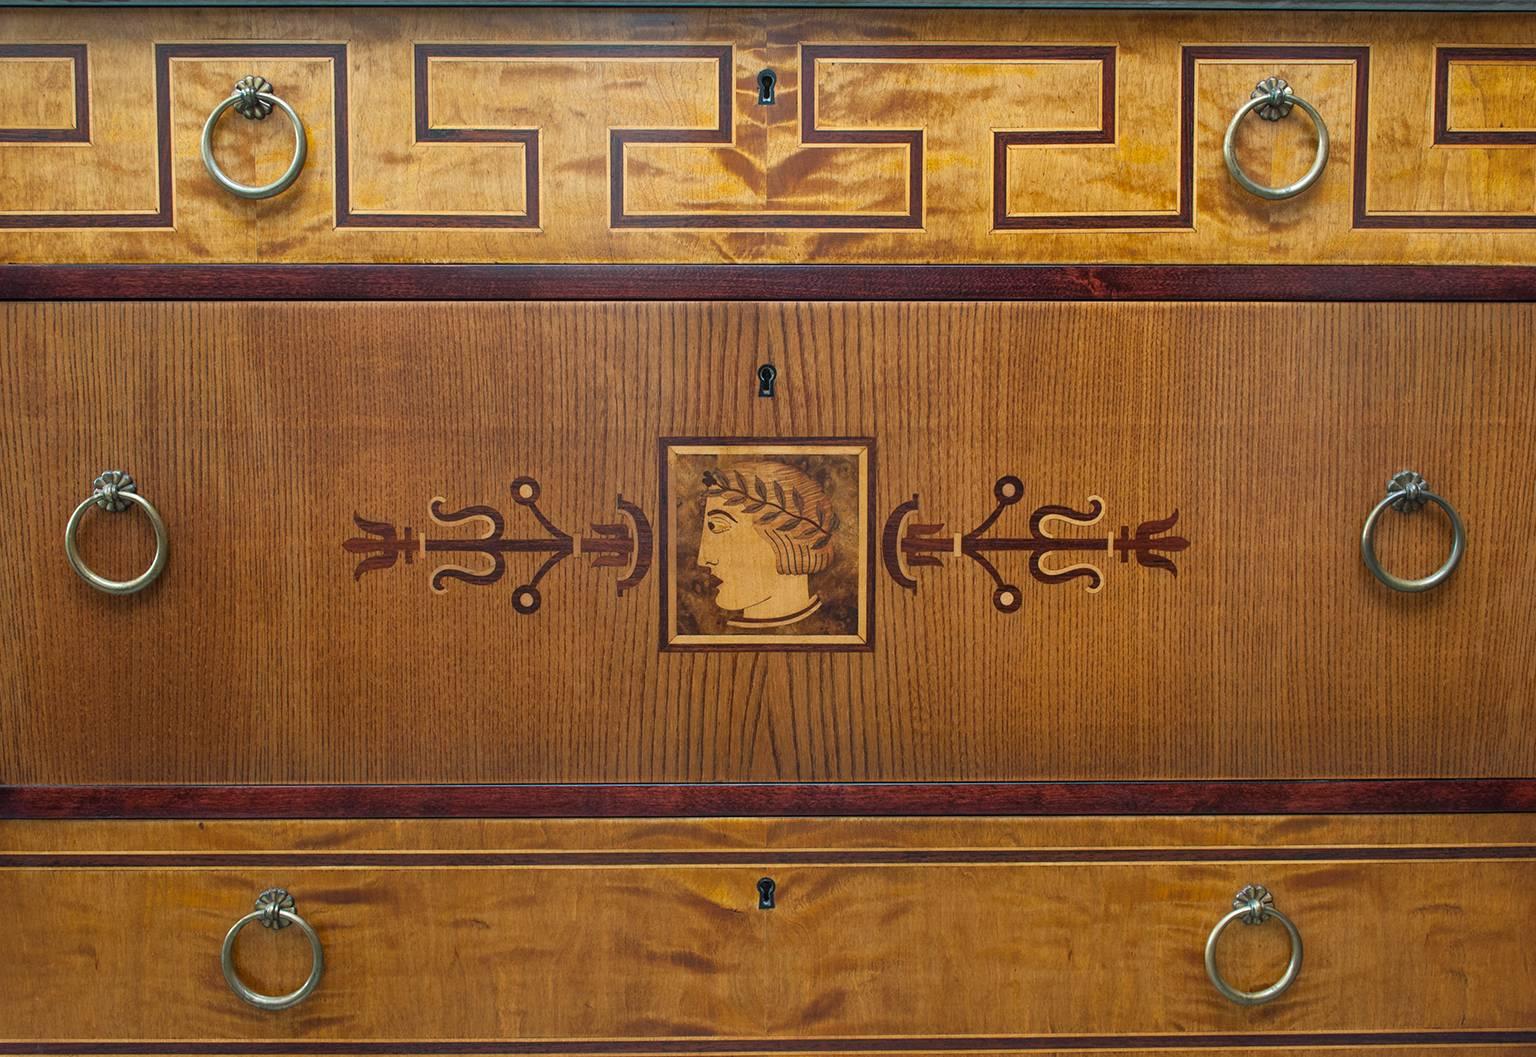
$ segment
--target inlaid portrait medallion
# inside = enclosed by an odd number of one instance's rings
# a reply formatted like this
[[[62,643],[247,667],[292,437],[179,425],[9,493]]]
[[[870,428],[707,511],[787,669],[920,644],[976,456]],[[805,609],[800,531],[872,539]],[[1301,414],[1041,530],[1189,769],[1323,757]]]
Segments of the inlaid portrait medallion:
[[[871,583],[872,442],[866,439],[715,439],[667,438],[661,441],[662,644],[664,648],[868,649],[872,638]]]

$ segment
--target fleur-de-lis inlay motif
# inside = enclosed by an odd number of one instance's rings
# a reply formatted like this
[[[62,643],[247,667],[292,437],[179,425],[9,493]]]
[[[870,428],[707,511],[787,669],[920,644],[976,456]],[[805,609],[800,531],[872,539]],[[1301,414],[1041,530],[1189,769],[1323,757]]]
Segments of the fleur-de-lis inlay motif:
[[[993,607],[1007,614],[1021,607],[1024,595],[1018,586],[1006,581],[990,556],[1000,553],[1027,552],[1030,577],[1043,584],[1061,584],[1080,579],[1090,593],[1103,587],[1104,570],[1086,561],[1058,568],[1046,564],[1051,556],[1068,553],[1117,553],[1124,564],[1133,556],[1140,567],[1163,570],[1177,577],[1177,566],[1167,555],[1185,550],[1190,544],[1184,537],[1164,535],[1180,520],[1177,509],[1167,518],[1141,522],[1133,534],[1128,526],[1122,526],[1117,537],[1102,535],[1052,536],[1047,524],[1054,520],[1085,528],[1095,524],[1104,516],[1104,500],[1090,495],[1087,509],[1081,511],[1062,505],[1043,505],[1033,510],[1028,522],[1029,535],[1013,537],[987,535],[1004,511],[1022,500],[1025,486],[1017,476],[1009,475],[999,478],[994,486],[995,506],[989,515],[969,533],[945,536],[943,523],[918,523],[910,520],[920,507],[917,494],[894,509],[886,523],[882,539],[882,557],[889,575],[901,586],[915,593],[918,584],[911,571],[917,568],[942,566],[942,555],[965,556],[984,570],[993,583]]]
[[[515,612],[526,615],[537,611],[543,601],[538,585],[551,570],[569,556],[587,555],[593,567],[626,569],[616,586],[620,596],[644,580],[652,560],[652,528],[642,509],[618,495],[616,504],[620,517],[616,522],[590,524],[590,535],[574,537],[562,531],[539,510],[540,485],[532,476],[515,478],[510,487],[513,502],[527,509],[547,535],[541,537],[508,538],[504,516],[494,507],[477,504],[450,511],[441,497],[434,498],[428,506],[433,523],[446,527],[480,520],[486,526],[485,534],[475,537],[418,535],[410,525],[397,529],[393,524],[368,520],[354,514],[354,522],[365,535],[346,539],[341,545],[347,552],[363,556],[354,569],[354,578],[395,567],[402,559],[405,565],[413,564],[418,555],[463,555],[488,561],[478,569],[449,561],[434,570],[430,583],[432,591],[443,592],[452,581],[486,587],[501,581],[507,570],[507,554],[544,554],[545,559],[530,579],[512,590],[512,604]]]

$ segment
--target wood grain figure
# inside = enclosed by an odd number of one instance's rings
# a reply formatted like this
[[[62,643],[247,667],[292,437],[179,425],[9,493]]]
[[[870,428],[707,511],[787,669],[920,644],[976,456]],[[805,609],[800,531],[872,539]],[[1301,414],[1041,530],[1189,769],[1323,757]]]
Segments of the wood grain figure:
[[[1378,263],[1530,264],[1536,155],[1520,108],[1536,58],[1536,15],[1396,16],[1311,12],[1272,35],[1243,13],[954,11],[252,10],[11,12],[0,45],[1,258],[7,262],[484,263]],[[204,118],[240,77],[258,68],[304,116],[313,149],[300,182],[274,199],[244,202],[215,186],[195,148]],[[1266,203],[1236,187],[1219,149],[1230,117],[1266,76],[1281,76],[1325,115],[1334,155],[1319,185],[1294,200]],[[292,145],[286,122],[228,118],[216,130],[214,149],[234,178],[256,183],[283,170]],[[1243,165],[1259,179],[1285,183],[1309,165],[1314,133],[1299,115],[1278,123],[1247,121],[1237,139]],[[776,102],[758,104],[756,77],[775,70]]]
[[[0,768],[12,783],[928,781],[1523,777],[1536,770],[1529,730],[1534,624],[1523,586],[1536,561],[1521,527],[1533,520],[1529,448],[1509,442],[1536,422],[1536,402],[1517,365],[1531,357],[1526,306],[1424,305],[344,305],[8,305],[4,313],[5,474],[0,509],[11,531],[4,598],[17,647],[7,654]],[[999,476],[1018,475],[1028,506],[1103,500],[1103,536],[1179,511],[1177,573],[1101,557],[1102,590],[1032,581],[1024,555],[994,557],[1022,598],[1018,612],[999,613],[987,572],[960,554],[914,570],[915,591],[876,571],[876,649],[860,655],[658,654],[656,578],[617,594],[618,570],[573,557],[543,579],[538,613],[519,615],[510,586],[433,585],[431,554],[355,580],[354,515],[442,535],[429,504],[515,506],[508,483],[535,473],[543,512],[566,531],[614,520],[615,493],[655,514],[658,436],[876,437],[875,509],[888,512],[918,494],[920,521],[966,533],[992,511]],[[100,597],[69,573],[59,542],[63,520],[104,468],[129,469],[172,526],[172,560],[159,584],[132,599]],[[1445,589],[1414,597],[1387,592],[1360,563],[1359,526],[1394,472],[1420,470],[1468,523],[1469,556]],[[127,574],[148,559],[149,531],[139,516],[92,514],[81,533],[86,557],[107,574]],[[1442,518],[1390,514],[1379,536],[1384,561],[1406,575],[1432,569],[1448,546]],[[781,369],[778,397],[756,396],[756,366],[770,358]],[[1026,512],[1008,510],[989,535],[1027,536]],[[539,559],[513,557],[514,576],[527,579]]]
[[[1533,832],[1526,816],[1392,819],[825,820],[293,823],[12,823],[0,832],[0,892],[14,912],[10,956],[0,967],[2,1052],[28,1052],[27,1039],[94,1040],[83,1052],[248,1052],[468,1053],[466,1039],[541,1053],[943,1052],[959,1045],[978,1052],[1135,1051],[1146,1046],[1241,1052],[1252,1047],[1354,1045],[1373,1053],[1440,1043],[1453,1053],[1481,1053],[1494,1042],[1532,1044],[1518,921],[1532,915]],[[229,923],[270,883],[286,885],[327,946],[328,974],[312,1000],[279,1018],[246,1007],[222,986],[214,954]],[[1265,882],[1306,937],[1305,975],[1283,1002],[1250,1011],[1230,1005],[1209,986],[1200,961],[1205,935],[1239,886]],[[238,944],[239,968],[251,983],[276,991],[305,973],[307,950],[292,934],[251,930]],[[1266,926],[1225,936],[1220,958],[1234,981],[1254,987],[1286,959],[1282,930]],[[776,880],[775,908],[758,909],[757,880]]]
[[[860,8],[318,7],[13,9],[0,16],[0,789],[0,1057],[1197,1057],[1536,1057],[1536,547],[1536,251],[1536,124],[1529,116],[1536,14]],[[291,189],[249,200],[216,185],[197,146],[208,115],[246,75],[265,77],[302,118],[309,161]],[[107,470],[128,471],[170,531],[165,575],[140,594],[107,596],[70,571],[64,525]],[[1332,150],[1316,184],[1283,201],[1242,190],[1222,158],[1231,117],[1269,77],[1316,107]],[[1362,561],[1362,525],[1404,470],[1418,471],[1466,525],[1465,560],[1434,591],[1394,593]],[[286,889],[323,944],[326,971],[313,995],[282,1011],[245,1004],[220,970],[227,930],[271,888]],[[1265,1005],[1240,1005],[1207,975],[1206,937],[1258,884],[1297,927],[1306,952],[1293,986]],[[1253,180],[1285,184],[1311,166],[1320,132],[1300,109],[1232,128],[1233,153]],[[260,184],[286,166],[296,133],[280,112],[265,121],[226,114],[209,143],[230,178]],[[124,579],[147,565],[155,539],[144,515],[81,506],[80,554],[101,575]],[[1382,514],[1376,552],[1394,574],[1420,577],[1445,560],[1452,522],[1434,508]],[[233,969],[268,995],[293,989],[311,967],[301,929],[240,932]],[[1295,950],[1273,920],[1227,928],[1213,957],[1234,987],[1269,985]]]

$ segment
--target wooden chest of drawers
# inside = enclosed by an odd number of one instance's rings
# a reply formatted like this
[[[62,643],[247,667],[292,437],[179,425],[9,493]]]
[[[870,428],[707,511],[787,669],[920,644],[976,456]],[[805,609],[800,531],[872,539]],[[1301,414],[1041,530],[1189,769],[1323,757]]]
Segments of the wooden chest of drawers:
[[[242,9],[9,10],[0,17],[0,512],[11,559],[0,567],[0,895],[11,923],[0,976],[0,1054],[538,1054],[559,1055],[1049,1053],[1470,1057],[1536,1053],[1536,609],[1536,382],[1536,166],[1527,97],[1536,58],[1536,13],[519,8]]]

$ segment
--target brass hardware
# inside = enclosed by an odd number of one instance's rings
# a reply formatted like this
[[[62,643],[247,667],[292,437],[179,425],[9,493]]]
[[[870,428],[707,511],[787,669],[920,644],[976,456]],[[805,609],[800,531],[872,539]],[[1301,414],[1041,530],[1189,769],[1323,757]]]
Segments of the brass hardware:
[[[1311,104],[1295,94],[1285,81],[1276,76],[1260,81],[1251,94],[1250,98],[1236,113],[1229,124],[1223,141],[1223,156],[1232,178],[1248,192],[1266,200],[1282,200],[1296,196],[1311,187],[1321,175],[1328,161],[1330,145],[1328,129],[1318,110]],[[1312,121],[1317,135],[1316,157],[1308,172],[1292,184],[1276,188],[1258,184],[1247,175],[1236,158],[1235,139],[1237,129],[1249,112],[1256,112],[1264,120],[1277,121],[1289,114],[1293,106],[1300,107]]]
[[[94,588],[109,594],[124,595],[135,593],[150,585],[162,572],[168,556],[168,535],[165,524],[153,504],[138,494],[136,484],[130,475],[122,471],[110,470],[101,473],[93,482],[93,493],[75,508],[67,522],[64,541],[67,560],[77,575]],[[101,576],[89,568],[78,553],[77,536],[84,514],[93,505],[112,514],[126,511],[131,504],[139,507],[150,521],[156,540],[156,548],[149,567],[140,575],[124,581],[111,580]]]
[[[273,888],[262,892],[255,901],[255,909],[238,920],[227,933],[221,949],[221,965],[225,979],[235,994],[248,1003],[262,1009],[273,1011],[286,1009],[306,999],[317,987],[324,969],[323,951],[317,933],[296,911],[294,898],[285,889]],[[242,929],[252,922],[259,922],[264,928],[279,930],[296,924],[309,942],[312,955],[312,968],[306,980],[294,991],[282,996],[270,996],[253,991],[239,977],[232,962],[235,941]]]
[[[1250,1006],[1270,1002],[1286,991],[1296,980],[1302,966],[1303,946],[1299,931],[1289,918],[1275,908],[1272,894],[1263,885],[1249,885],[1238,892],[1233,901],[1233,909],[1218,922],[1209,935],[1205,950],[1205,965],[1209,978],[1220,993],[1234,1003]],[[1231,987],[1220,974],[1216,964],[1216,947],[1222,932],[1234,921],[1240,920],[1246,925],[1259,925],[1271,918],[1280,921],[1290,936],[1291,956],[1285,972],[1277,982],[1258,991],[1246,992]]]
[[[247,199],[265,199],[279,194],[295,182],[303,168],[307,155],[307,134],[304,124],[294,109],[271,91],[272,85],[262,77],[251,75],[238,81],[231,95],[215,107],[205,122],[201,139],[201,155],[207,171],[220,186],[236,196]],[[286,171],[276,180],[268,184],[256,186],[242,184],[228,177],[218,165],[213,155],[212,140],[214,129],[225,111],[232,108],[247,119],[261,120],[268,116],[274,107],[283,111],[292,124],[295,136],[294,154]]]
[[[1466,549],[1465,527],[1454,507],[1446,500],[1430,491],[1423,477],[1414,471],[1404,470],[1394,475],[1388,485],[1386,497],[1379,501],[1368,515],[1362,532],[1361,543],[1362,558],[1367,567],[1378,580],[1396,591],[1414,593],[1425,591],[1438,586],[1448,579],[1463,557]],[[1440,568],[1426,577],[1410,580],[1397,577],[1385,571],[1379,563],[1375,551],[1374,537],[1380,515],[1389,507],[1403,514],[1418,512],[1429,502],[1437,504],[1445,513],[1451,522],[1453,533],[1451,552]]]

